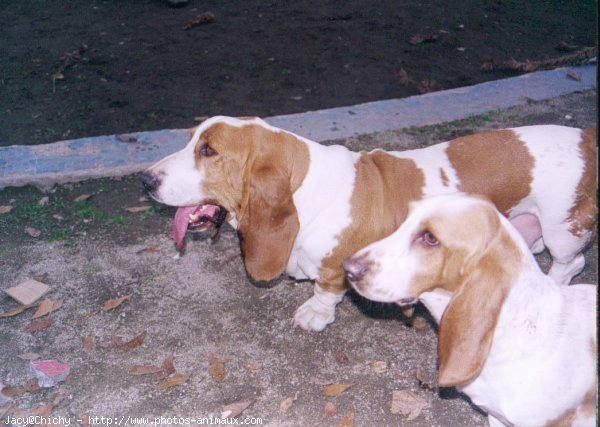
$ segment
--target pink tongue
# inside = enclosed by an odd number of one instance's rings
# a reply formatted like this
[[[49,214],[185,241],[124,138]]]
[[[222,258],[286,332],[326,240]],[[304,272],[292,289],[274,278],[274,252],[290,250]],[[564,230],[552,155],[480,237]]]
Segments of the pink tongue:
[[[215,205],[204,205],[202,206],[182,207],[177,210],[174,218],[174,222],[172,232],[172,237],[175,242],[177,250],[181,251],[185,244],[185,235],[190,224],[190,214],[194,214],[198,215],[198,218],[205,216],[214,217],[219,208]]]
[[[177,250],[182,250],[184,245],[184,241],[185,235],[187,231],[189,223],[189,215],[193,213],[197,209],[197,205],[193,207],[188,207],[178,208],[175,215],[173,227],[172,232],[172,237],[175,243]]]

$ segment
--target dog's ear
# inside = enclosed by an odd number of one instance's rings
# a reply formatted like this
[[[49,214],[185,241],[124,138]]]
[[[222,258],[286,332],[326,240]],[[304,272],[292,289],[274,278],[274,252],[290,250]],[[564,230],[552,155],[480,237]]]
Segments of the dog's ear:
[[[496,326],[502,307],[516,277],[517,266],[520,256],[517,248],[506,231],[502,227],[495,211],[490,206],[488,214],[493,214],[487,222],[492,229],[484,231],[491,237],[485,239],[484,246],[473,250],[462,266],[460,285],[449,303],[440,323],[438,345],[439,367],[439,385],[446,387],[468,384],[478,376],[486,361],[491,347]]]
[[[299,230],[299,221],[296,208],[293,201],[290,179],[284,171],[276,168],[277,162],[269,162],[267,158],[254,163],[246,177],[243,199],[243,213],[238,227],[242,238],[242,247],[246,269],[248,273],[253,279],[261,281],[274,279],[284,271],[287,265],[295,239]]]

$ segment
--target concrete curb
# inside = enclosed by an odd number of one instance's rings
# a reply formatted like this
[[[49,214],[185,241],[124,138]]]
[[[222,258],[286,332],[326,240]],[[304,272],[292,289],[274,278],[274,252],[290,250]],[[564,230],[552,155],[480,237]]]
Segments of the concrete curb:
[[[596,87],[596,64],[538,72],[517,77],[488,82],[472,86],[405,98],[372,102],[351,106],[266,118],[270,124],[293,132],[316,141],[322,141],[416,126],[429,125],[456,120],[491,111],[525,104],[530,100],[540,101]],[[119,176],[141,171],[159,159],[180,149],[189,139],[189,130],[162,130],[122,135],[91,137],[34,146],[18,146],[0,147],[0,188],[31,184],[47,187],[57,183],[109,176]],[[566,76],[569,69],[581,77],[579,81]]]

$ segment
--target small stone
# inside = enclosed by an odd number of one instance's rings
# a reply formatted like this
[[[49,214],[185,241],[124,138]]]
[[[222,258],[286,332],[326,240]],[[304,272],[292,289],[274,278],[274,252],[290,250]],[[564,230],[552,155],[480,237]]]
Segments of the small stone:
[[[65,380],[70,372],[70,366],[55,360],[43,360],[41,361],[34,361],[30,362],[30,368],[31,372],[37,379],[40,386],[45,388],[52,387]]]

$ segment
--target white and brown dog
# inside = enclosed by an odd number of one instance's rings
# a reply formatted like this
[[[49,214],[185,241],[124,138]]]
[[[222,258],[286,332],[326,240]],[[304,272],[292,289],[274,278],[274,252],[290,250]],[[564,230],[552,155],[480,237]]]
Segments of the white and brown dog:
[[[541,271],[527,244],[506,218],[499,214],[493,205],[481,198],[457,194],[437,196],[414,203],[404,224],[392,235],[368,246],[343,263],[351,283],[360,294],[375,301],[405,304],[420,298],[439,324],[439,385],[457,386],[477,405],[488,413],[490,425],[525,426],[568,425],[595,426],[597,377],[596,298],[597,287],[592,285],[561,286]]]
[[[180,207],[175,219],[174,238],[181,249],[187,227],[209,227],[225,219],[236,228],[241,236],[246,270],[254,280],[271,280],[284,272],[296,278],[316,280],[313,296],[296,311],[294,323],[308,330],[321,330],[334,320],[335,308],[347,290],[342,261],[363,247],[391,234],[406,218],[409,202],[431,195],[462,191],[486,195],[520,229],[534,252],[549,248],[554,260],[550,275],[560,283],[567,284],[584,266],[582,250],[593,238],[596,221],[596,160],[595,131],[555,126],[535,126],[481,133],[423,149],[401,152],[354,152],[342,146],[325,146],[269,125],[258,118],[244,119],[213,117],[196,128],[186,147],[150,167],[143,175],[143,185],[157,201]]]

